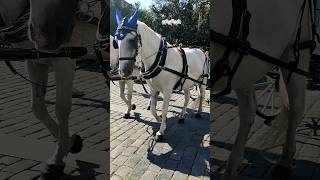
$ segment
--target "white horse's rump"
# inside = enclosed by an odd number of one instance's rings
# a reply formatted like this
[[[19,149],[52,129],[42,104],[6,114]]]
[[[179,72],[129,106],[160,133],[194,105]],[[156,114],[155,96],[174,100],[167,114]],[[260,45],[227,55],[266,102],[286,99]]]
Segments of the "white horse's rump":
[[[249,27],[250,31],[248,39],[252,47],[262,51],[284,62],[288,62],[294,60],[293,53],[293,44],[296,38],[300,10],[304,0],[284,0],[286,1],[268,0],[257,1],[251,0],[247,0],[248,10],[252,16]],[[240,126],[234,147],[227,163],[227,169],[224,175],[224,180],[233,180],[238,178],[238,169],[240,166],[243,155],[248,134],[255,118],[256,105],[253,84],[264,76],[274,66],[251,56],[245,56],[242,61],[232,81],[232,87],[236,92],[238,96],[240,121]],[[296,129],[302,118],[304,108],[305,92],[305,77],[293,73],[290,80],[286,85],[290,106],[288,115],[289,120],[286,141],[283,149],[283,153],[279,161],[279,165],[274,168],[274,175],[278,176],[279,174],[286,175],[292,170],[293,158],[295,151],[295,141]],[[211,29],[223,34],[228,35],[232,18],[232,0],[216,0],[211,10]],[[300,42],[310,40],[311,37],[309,19],[308,2],[304,14],[302,24],[301,38]],[[220,60],[224,52],[225,47],[217,43],[212,43],[211,50],[212,60]],[[306,70],[309,64],[310,54],[309,50],[302,50],[300,55],[299,68]],[[232,66],[238,54],[233,51],[229,59]],[[284,80],[288,78],[288,71],[282,69]]]
[[[161,36],[155,32],[144,23],[137,21],[137,12],[129,19],[122,19],[121,14],[117,11],[118,30],[116,34],[119,46],[120,72],[123,76],[128,76],[132,74],[133,62],[137,52],[141,55],[145,70],[148,70],[156,60],[156,55],[159,50],[159,46],[162,41]],[[150,87],[151,93],[151,112],[157,121],[161,123],[160,129],[157,133],[157,140],[161,140],[162,137],[166,128],[166,118],[170,99],[175,85],[181,77],[179,76],[167,71],[163,70],[160,73],[150,79],[147,79],[147,82]],[[203,79],[202,75],[207,74],[207,65],[205,55],[201,50],[185,48],[185,52],[189,69],[187,76],[199,80]],[[164,66],[178,72],[181,72],[183,68],[183,63],[181,54],[177,48],[168,48],[167,50],[166,61]],[[185,96],[185,101],[184,106],[180,115],[181,119],[184,119],[186,115],[186,109],[190,96],[189,88],[196,83],[187,79],[181,88],[184,90]],[[157,97],[161,91],[163,95],[162,117],[158,116],[156,112]],[[203,85],[199,87],[200,101],[198,111],[201,114],[205,88]],[[171,45],[167,43],[166,45],[170,47]]]

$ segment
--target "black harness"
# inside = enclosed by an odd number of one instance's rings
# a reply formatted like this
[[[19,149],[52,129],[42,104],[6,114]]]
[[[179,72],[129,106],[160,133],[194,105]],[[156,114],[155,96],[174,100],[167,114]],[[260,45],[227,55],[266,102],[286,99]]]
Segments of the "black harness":
[[[28,32],[27,34],[28,28],[28,24],[27,24],[29,17],[30,13],[30,9],[29,5],[28,5],[23,14],[19,17],[15,23],[9,26],[5,26],[4,20],[2,18],[0,14],[0,41],[8,43],[15,43],[28,40]],[[2,25],[1,27],[1,23],[2,21]]]
[[[145,70],[143,67],[141,70],[142,77],[145,79],[150,79],[155,77],[164,69],[161,67],[164,67],[166,62],[167,52],[168,48],[167,46],[167,42],[162,38],[161,40],[159,49],[155,60],[148,70]]]
[[[242,60],[245,55],[251,55],[256,57],[265,62],[290,70],[290,74],[294,72],[308,77],[319,79],[319,77],[314,77],[309,73],[298,68],[297,68],[299,61],[300,54],[300,50],[305,49],[313,49],[316,47],[315,36],[319,42],[319,36],[316,31],[315,23],[313,17],[312,4],[312,0],[309,0],[310,13],[312,25],[312,30],[313,36],[312,40],[300,42],[301,26],[305,8],[307,0],[304,0],[303,4],[301,8],[301,13],[299,21],[299,25],[294,46],[294,53],[295,61],[288,63],[282,62],[275,58],[253,48],[251,48],[250,44],[247,40],[249,33],[249,26],[251,15],[247,8],[247,0],[232,0],[232,5],[233,13],[232,22],[230,30],[229,35],[225,35],[217,32],[213,30],[210,30],[210,37],[213,42],[226,46],[226,49],[223,55],[222,59],[218,60],[211,72],[213,76],[213,83],[210,85],[213,86],[221,77],[226,76],[228,77],[228,82],[226,88],[213,96],[219,96],[229,94],[231,90],[231,82],[234,75],[239,67]],[[233,50],[239,53],[238,57],[233,67],[230,67],[229,60],[230,55]]]
[[[167,71],[176,75],[180,77],[178,81],[176,83],[173,90],[177,90],[180,86],[180,90],[182,90],[182,88],[186,80],[188,79],[202,85],[208,85],[203,82],[203,78],[202,79],[201,81],[199,80],[194,79],[188,76],[188,67],[187,60],[185,52],[182,48],[178,48],[182,58],[182,64],[183,62],[182,70],[181,72],[165,67],[166,60],[167,56],[167,50],[171,48],[175,48],[173,46],[169,47],[168,48],[167,43],[164,38],[161,38],[159,49],[156,54],[156,56],[155,60],[148,70],[145,70],[143,66],[141,69],[141,73],[143,78],[146,79],[150,79],[155,77],[159,74],[160,74],[162,70]],[[123,24],[118,28],[116,34],[122,34],[122,31],[130,31],[125,34],[120,37],[124,38],[125,35],[134,32],[136,33],[136,37],[134,43],[135,43],[136,51],[135,55],[132,57],[121,57],[120,56],[119,61],[124,60],[129,60],[136,61],[136,56],[138,55],[139,47],[139,42],[141,47],[142,47],[141,38],[140,34],[137,31],[137,27],[135,28],[128,27],[124,25],[125,20],[123,20]],[[118,45],[116,41],[115,42],[114,40],[113,45],[115,49],[118,49]],[[203,77],[207,77],[208,76],[203,74],[202,77]],[[152,57],[154,55],[147,57],[148,58]]]
[[[180,86],[180,91],[181,91],[186,80],[187,79],[183,77],[188,76],[188,67],[187,60],[185,52],[183,48],[178,48],[179,51],[181,55],[182,59],[183,66],[182,67],[182,74],[184,74],[184,76],[180,76],[180,77],[177,83],[175,84],[174,89],[175,90],[177,90]]]

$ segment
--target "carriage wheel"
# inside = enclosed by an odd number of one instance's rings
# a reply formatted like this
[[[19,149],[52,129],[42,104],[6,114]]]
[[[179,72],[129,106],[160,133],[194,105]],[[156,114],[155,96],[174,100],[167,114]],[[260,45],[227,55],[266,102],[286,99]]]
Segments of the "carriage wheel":
[[[255,85],[255,91],[257,103],[257,109],[256,114],[262,118],[265,119],[265,124],[270,125],[270,124],[280,112],[280,103],[279,88],[279,84],[280,74],[278,69],[274,69],[274,70],[268,73],[262,80],[258,81]]]

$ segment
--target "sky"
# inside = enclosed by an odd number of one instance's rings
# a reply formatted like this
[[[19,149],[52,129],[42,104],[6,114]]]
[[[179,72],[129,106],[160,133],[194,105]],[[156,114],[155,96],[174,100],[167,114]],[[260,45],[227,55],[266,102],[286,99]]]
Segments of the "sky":
[[[141,2],[140,3],[143,9],[145,9],[149,8],[149,7],[153,2],[153,0],[126,0],[128,3],[133,4],[137,2]]]

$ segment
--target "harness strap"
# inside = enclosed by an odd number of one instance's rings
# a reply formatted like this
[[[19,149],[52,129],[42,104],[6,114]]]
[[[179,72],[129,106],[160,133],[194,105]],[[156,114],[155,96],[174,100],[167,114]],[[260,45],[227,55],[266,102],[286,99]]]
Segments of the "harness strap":
[[[156,56],[156,58],[154,62],[146,72],[143,67],[141,70],[141,73],[143,78],[145,79],[149,79],[153,78],[159,74],[162,70],[161,66],[162,68],[165,65],[167,53],[167,44],[165,40],[163,38],[160,43],[159,51],[158,52]]]
[[[28,25],[27,22],[29,18],[30,12],[29,14],[30,9],[28,5],[21,17],[20,16],[14,24],[0,29],[0,40],[13,43],[16,42],[24,41],[28,39],[27,33],[28,29]],[[2,19],[1,17],[0,19]]]
[[[226,40],[231,40],[231,45],[238,45],[243,44],[247,49],[250,45],[246,40],[249,34],[249,23],[251,18],[251,14],[247,11],[247,0],[233,0],[232,3],[233,10],[233,14],[231,26],[228,38],[221,34],[214,31],[210,31],[211,38],[221,44]],[[232,69],[229,64],[229,57],[232,51],[232,47],[228,45],[222,57],[214,67],[212,71],[214,77],[213,82],[211,86],[216,82],[223,76],[228,76],[228,80],[226,88],[213,96],[220,96],[228,94],[231,92],[231,83],[234,76],[244,56],[248,52],[243,51],[239,51],[239,55]],[[235,41],[240,34],[240,41]]]
[[[188,67],[187,60],[185,52],[183,48],[177,48],[181,55],[182,59],[183,67],[182,65],[182,70],[181,72],[186,76],[188,76]],[[174,90],[178,89],[178,87],[180,87],[180,91],[181,91],[186,80],[186,78],[185,78],[181,76],[180,76],[179,80],[177,82],[174,87]]]

